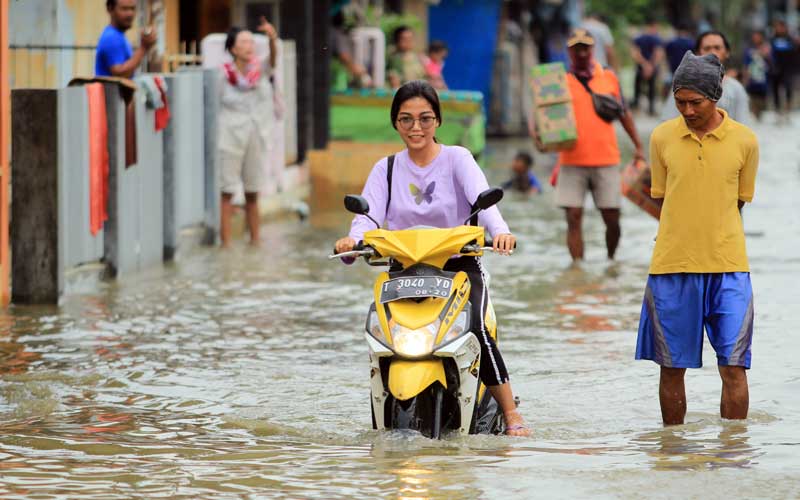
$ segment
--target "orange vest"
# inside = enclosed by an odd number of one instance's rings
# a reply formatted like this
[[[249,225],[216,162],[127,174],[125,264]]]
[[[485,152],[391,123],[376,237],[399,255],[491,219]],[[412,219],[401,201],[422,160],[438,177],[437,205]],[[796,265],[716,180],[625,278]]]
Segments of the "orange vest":
[[[559,158],[562,165],[579,166],[608,166],[620,164],[620,155],[613,123],[608,123],[598,116],[594,109],[591,96],[572,73],[567,73],[567,80],[572,100],[576,121],[578,137],[574,148],[560,152]],[[610,69],[603,69],[601,65],[596,63],[593,77],[588,83],[593,92],[613,95],[621,99],[619,82],[615,74]]]

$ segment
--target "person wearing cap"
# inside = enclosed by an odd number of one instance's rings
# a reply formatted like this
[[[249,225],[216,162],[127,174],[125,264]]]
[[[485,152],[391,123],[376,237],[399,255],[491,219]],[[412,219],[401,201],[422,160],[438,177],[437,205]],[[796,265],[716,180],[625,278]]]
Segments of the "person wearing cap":
[[[653,361],[661,366],[659,394],[664,425],[683,424],[686,412],[684,377],[686,369],[702,367],[703,329],[716,353],[718,369],[722,380],[721,417],[727,419],[747,418],[749,399],[746,371],[750,367],[753,326],[753,299],[741,212],[743,205],[753,199],[759,152],[756,136],[749,128],[731,119],[726,111],[716,106],[723,89],[723,66],[715,55],[698,56],[687,51],[674,76],[672,90],[680,117],[664,122],[653,131],[650,142],[652,177],[651,196],[663,199],[659,228],[642,305],[635,358]]]
[[[556,204],[564,209],[567,222],[567,247],[574,262],[584,259],[584,244],[582,234],[583,208],[587,192],[591,192],[596,206],[600,211],[606,227],[607,258],[613,259],[621,236],[620,221],[621,193],[620,153],[613,123],[605,120],[598,115],[587,87],[594,93],[612,97],[620,104],[619,118],[635,147],[634,157],[643,160],[644,156],[642,148],[631,113],[624,106],[618,79],[613,70],[604,68],[593,59],[594,39],[586,29],[578,28],[573,30],[567,42],[570,61],[570,70],[567,75],[567,83],[572,99],[578,137],[573,148],[559,152],[560,168],[556,184]],[[539,139],[531,127],[534,138]]]

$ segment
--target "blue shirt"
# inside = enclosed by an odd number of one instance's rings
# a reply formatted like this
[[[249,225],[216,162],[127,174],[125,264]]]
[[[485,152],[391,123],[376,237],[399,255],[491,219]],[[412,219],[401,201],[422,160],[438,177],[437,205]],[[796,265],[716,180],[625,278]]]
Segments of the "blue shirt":
[[[535,188],[538,192],[542,192],[542,187],[535,175],[531,171],[521,178],[516,176],[508,181],[504,182],[501,186],[504,190],[515,189],[526,192],[531,189]],[[527,180],[527,184],[528,185],[523,181]]]
[[[96,52],[95,71],[95,76],[113,76],[111,72],[111,67],[116,65],[123,64],[133,56],[133,50],[124,33],[113,26],[109,25],[104,30],[99,39]]]
[[[661,47],[662,43],[661,39],[656,35],[647,34],[645,33],[635,38],[634,43],[639,49],[642,55],[646,60],[651,61],[656,48]]]
[[[777,36],[771,41],[773,63],[775,72],[778,73],[789,72],[792,66],[793,60],[794,45],[792,39],[787,36]]]
[[[666,55],[671,72],[674,73],[681,62],[683,57],[687,51],[693,51],[695,44],[694,40],[688,37],[684,37],[678,36],[670,41],[665,48]]]
[[[766,93],[768,89],[768,75],[770,67],[770,61],[762,55],[760,51],[756,48],[750,47],[744,53],[743,64],[747,70],[749,77],[747,87],[748,92],[762,93]]]

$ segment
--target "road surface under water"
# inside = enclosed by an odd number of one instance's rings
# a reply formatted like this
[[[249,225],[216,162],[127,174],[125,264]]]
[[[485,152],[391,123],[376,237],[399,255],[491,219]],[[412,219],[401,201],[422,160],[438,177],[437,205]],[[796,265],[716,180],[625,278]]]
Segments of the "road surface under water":
[[[343,498],[546,498],[606,497],[611,498],[796,498],[800,496],[800,353],[799,221],[795,201],[800,190],[800,149],[797,129],[761,126],[762,156],[755,203],[744,211],[756,301],[750,418],[743,422],[722,421],[718,415],[720,385],[711,348],[706,344],[704,368],[687,373],[689,410],[685,426],[662,428],[657,398],[658,369],[653,363],[633,361],[638,315],[657,222],[629,203],[624,204],[622,244],[615,264],[606,261],[599,213],[589,209],[586,220],[587,262],[573,269],[563,243],[565,225],[550,192],[530,200],[509,195],[500,206],[521,244],[513,257],[486,256],[504,353],[523,412],[535,433],[530,440],[493,436],[452,437],[438,443],[415,435],[371,431],[368,401],[368,368],[363,326],[375,270],[362,265],[346,266],[324,260],[336,237],[347,231],[346,215],[323,226],[285,222],[265,226],[265,246],[257,251],[238,246],[228,253],[212,249],[190,250],[177,263],[116,284],[78,284],[60,307],[11,307],[0,323],[0,494],[6,498],[250,497]],[[499,168],[523,142],[494,142],[489,153],[489,179],[498,183],[506,173]]]

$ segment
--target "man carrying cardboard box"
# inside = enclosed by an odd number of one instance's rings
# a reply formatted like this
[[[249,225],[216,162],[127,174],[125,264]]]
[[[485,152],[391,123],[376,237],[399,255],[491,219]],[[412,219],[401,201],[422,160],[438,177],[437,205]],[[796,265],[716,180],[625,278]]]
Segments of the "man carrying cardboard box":
[[[634,160],[644,160],[643,150],[631,114],[623,104],[619,82],[612,70],[604,68],[593,59],[594,40],[587,30],[578,28],[572,32],[567,42],[571,64],[567,79],[576,121],[577,139],[571,148],[561,151],[559,157],[560,170],[556,186],[556,204],[565,209],[568,228],[567,245],[574,262],[584,258],[584,247],[582,233],[583,206],[587,191],[591,192],[596,206],[600,211],[606,227],[606,242],[608,259],[613,259],[621,236],[620,223],[621,184],[620,157],[613,121],[618,117],[635,147]]]

